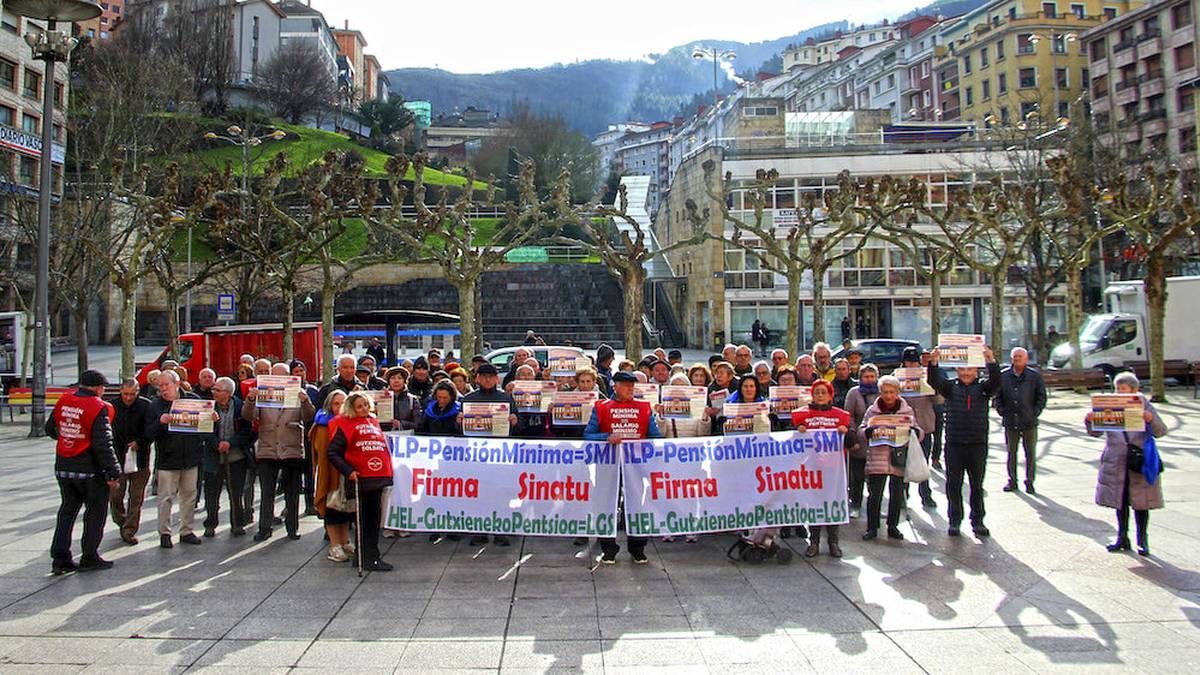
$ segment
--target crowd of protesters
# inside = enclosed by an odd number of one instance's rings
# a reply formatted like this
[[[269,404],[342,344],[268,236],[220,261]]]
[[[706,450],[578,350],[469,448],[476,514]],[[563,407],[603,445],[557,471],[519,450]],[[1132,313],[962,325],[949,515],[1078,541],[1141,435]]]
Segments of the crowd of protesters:
[[[310,381],[304,362],[276,363],[247,354],[228,377],[204,368],[193,385],[179,364],[165,360],[142,387],[134,380],[123,381],[114,403],[104,402],[106,379],[96,371],[83,372],[77,390],[61,398],[45,428],[57,440],[55,470],[62,497],[51,553],[54,574],[112,567],[98,552],[106,515],[111,517],[125,543],[137,545],[142,505],[148,485],[157,493],[157,533],[163,549],[178,543],[195,546],[217,535],[223,499],[228,509],[228,536],[241,538],[258,518],[254,541],[265,541],[282,525],[289,539],[298,539],[301,517],[321,518],[329,544],[328,559],[373,571],[390,571],[379,550],[382,495],[393,479],[385,432],[395,430],[423,435],[462,436],[462,403],[509,403],[511,435],[520,438],[580,438],[618,443],[629,438],[694,437],[724,434],[723,403],[764,401],[773,386],[810,386],[811,402],[795,412],[769,415],[772,432],[836,429],[844,438],[850,519],[865,519],[864,541],[876,539],[882,523],[889,539],[903,540],[899,519],[907,510],[907,447],[871,444],[877,415],[907,415],[922,455],[934,470],[944,470],[949,536],[960,536],[965,515],[976,537],[986,537],[984,475],[988,451],[989,407],[994,406],[1003,424],[1008,461],[1007,491],[1018,490],[1017,463],[1023,449],[1025,491],[1034,493],[1038,420],[1047,402],[1046,387],[1022,348],[1011,351],[1011,366],[1002,372],[990,349],[985,349],[986,370],[959,367],[950,378],[939,365],[939,350],[905,349],[901,367],[926,369],[927,391],[902,395],[900,381],[847,348],[838,359],[824,342],[794,359],[782,348],[757,362],[750,346],[727,345],[705,363],[685,364],[679,351],[659,349],[639,362],[623,360],[606,344],[572,376],[556,376],[538,359],[533,336],[528,347],[517,347],[504,373],[480,354],[465,362],[436,350],[384,367],[385,353],[374,340],[364,356],[339,355],[333,377],[323,385]],[[1129,457],[1146,445],[1145,434],[1108,432],[1095,501],[1117,510],[1119,536],[1109,550],[1129,550],[1128,509],[1134,508],[1139,551],[1148,555],[1148,511],[1162,506],[1161,480],[1151,486]],[[597,391],[599,401],[585,427],[556,426],[546,413],[518,412],[511,394],[514,380],[553,380],[560,391]],[[697,420],[664,419],[661,407],[635,399],[638,382],[707,387],[711,401]],[[212,434],[176,432],[170,427],[172,403],[181,398],[214,400]],[[257,406],[257,376],[298,375],[302,384],[298,408]],[[818,556],[823,538],[831,556],[842,557],[838,526],[784,528],[780,536],[807,538],[806,557]],[[390,421],[380,424],[367,390],[392,390]],[[74,521],[85,508],[81,559],[77,566],[70,551]],[[647,540],[629,536],[626,543],[633,561],[644,564]],[[1166,430],[1153,408],[1146,403],[1147,434],[1160,437]],[[601,540],[600,563],[614,563],[619,549],[616,539]],[[928,479],[917,484],[922,507],[938,508]],[[1114,381],[1118,392],[1137,393],[1137,378],[1124,373]],[[198,537],[193,519],[203,499],[205,517]],[[460,539],[459,533],[434,533],[430,540]],[[488,545],[488,536],[475,534],[470,544]],[[493,545],[508,546],[508,536],[494,535]],[[967,514],[963,507],[964,478],[969,490]],[[408,537],[409,533],[388,530],[381,536]],[[278,494],[284,496],[282,513],[274,511]]]

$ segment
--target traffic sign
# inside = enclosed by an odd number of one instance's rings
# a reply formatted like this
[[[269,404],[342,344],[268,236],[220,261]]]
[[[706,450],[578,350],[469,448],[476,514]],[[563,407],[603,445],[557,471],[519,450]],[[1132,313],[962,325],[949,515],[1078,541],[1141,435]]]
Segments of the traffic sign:
[[[227,322],[235,320],[236,314],[236,303],[234,294],[219,294],[217,305],[217,320]]]

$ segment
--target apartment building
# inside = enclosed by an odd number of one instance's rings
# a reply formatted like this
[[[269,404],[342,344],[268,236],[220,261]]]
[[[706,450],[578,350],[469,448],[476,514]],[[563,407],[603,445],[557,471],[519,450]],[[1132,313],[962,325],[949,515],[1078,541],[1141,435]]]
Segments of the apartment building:
[[[907,110],[919,106],[906,105],[915,93],[920,94],[922,79],[932,82],[929,71],[935,39],[929,31],[940,24],[939,19],[929,16],[919,16],[909,20],[896,24],[897,41],[864,63],[855,74],[855,110],[888,110],[894,122],[900,122],[913,117]]]
[[[1102,132],[1101,141],[1112,148],[1120,148],[1129,159],[1151,156],[1172,158],[1186,170],[1195,170],[1197,149],[1195,91],[1197,79],[1196,47],[1198,34],[1196,14],[1200,9],[1199,0],[1159,0],[1086,32],[1081,38],[1089,58],[1091,110],[1096,128]]]
[[[1003,125],[1015,125],[1034,115],[1045,123],[1070,116],[1070,105],[1084,93],[1089,80],[1088,61],[1080,38],[1088,30],[1125,14],[1143,3],[1134,0],[995,0],[976,9],[941,31],[936,65],[940,106],[935,112],[935,118],[968,120]]]
[[[37,198],[40,173],[43,92],[46,73],[44,62],[34,60],[23,36],[31,30],[44,30],[44,23],[19,17],[5,9],[0,20],[0,188],[4,196],[0,198],[0,220],[7,221],[12,206],[5,201],[8,197]],[[53,194],[61,194],[63,185],[62,169],[66,145],[65,114],[69,91],[69,81],[66,64],[56,63],[52,75],[54,82],[54,115],[52,161],[55,166]]]
[[[279,39],[281,47],[293,41],[305,40],[310,42],[316,47],[328,76],[332,79],[336,79],[338,75],[337,57],[338,53],[338,44],[323,14],[300,0],[284,0],[277,5],[285,15],[280,25]]]
[[[879,24],[868,26],[864,25],[849,31],[841,31],[822,39],[810,38],[800,45],[789,45],[781,54],[784,72],[788,72],[801,68],[823,65],[840,59],[848,47],[863,49],[879,46],[899,39],[899,34],[895,27],[886,20]]]
[[[368,83],[366,47],[367,42],[362,32],[350,28],[347,20],[343,29],[335,29],[331,32],[338,46],[338,55],[343,58],[339,62],[340,67],[339,72],[340,83],[348,93],[349,102],[354,106],[367,99],[366,92],[371,88]]]
[[[651,177],[648,189],[648,202],[651,214],[657,209],[660,196],[670,185],[670,165],[669,144],[676,127],[672,122],[660,121],[651,124],[649,130],[627,133],[617,146],[613,154],[612,165],[614,170],[625,175],[637,175]]]
[[[126,0],[108,0],[99,3],[102,11],[101,15],[94,19],[76,24],[77,35],[89,38],[94,41],[106,41],[111,39],[116,28],[124,17]]]
[[[592,140],[592,145],[598,150],[601,175],[607,176],[612,167],[617,148],[626,135],[650,130],[650,125],[638,122],[627,122],[618,124],[610,124],[606,130],[596,135]]]

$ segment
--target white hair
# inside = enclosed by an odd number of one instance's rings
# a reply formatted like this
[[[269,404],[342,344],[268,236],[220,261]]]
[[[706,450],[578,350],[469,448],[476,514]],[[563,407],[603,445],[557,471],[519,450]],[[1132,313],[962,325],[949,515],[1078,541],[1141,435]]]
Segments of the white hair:
[[[1010,358],[1015,357],[1019,353],[1025,354],[1027,357],[1028,353],[1026,349],[1018,346],[1013,348],[1010,352]]]
[[[178,374],[172,370],[166,370],[160,372],[157,382],[162,383],[165,381],[172,381],[176,383],[180,382],[180,378]]]
[[[899,392],[901,388],[901,384],[899,379],[892,375],[886,375],[879,378],[878,383],[879,390],[881,390],[886,386],[894,387]]]
[[[341,368],[342,363],[348,360],[354,365],[357,366],[357,361],[355,357],[351,354],[342,354],[337,360],[337,367]]]
[[[1121,385],[1126,385],[1131,387],[1135,390],[1140,390],[1140,380],[1133,372],[1125,371],[1114,376],[1113,381],[1113,385],[1114,389]]]
[[[272,374],[277,375],[290,375],[290,369],[286,363],[276,363],[272,365],[271,370]]]
[[[682,373],[674,373],[670,379],[670,384],[673,386],[689,386],[691,383],[686,374]]]
[[[220,388],[232,392],[236,391],[237,386],[233,379],[228,377],[221,377],[216,380],[213,386],[214,389]]]
[[[823,349],[827,351],[832,351],[830,347],[827,343],[823,342],[818,342],[813,346],[812,353],[815,355],[819,351]]]

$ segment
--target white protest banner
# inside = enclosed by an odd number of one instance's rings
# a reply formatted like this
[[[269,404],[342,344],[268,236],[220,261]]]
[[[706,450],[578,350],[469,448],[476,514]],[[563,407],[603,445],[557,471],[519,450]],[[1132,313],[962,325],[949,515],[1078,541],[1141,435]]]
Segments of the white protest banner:
[[[417,532],[457,532],[549,536],[612,537],[615,533],[619,468],[618,451],[607,443],[591,441],[527,441],[519,440],[387,435],[393,463],[393,489],[385,512],[384,527]]]
[[[463,432],[465,436],[482,437],[508,437],[510,429],[509,416],[511,414],[507,403],[485,403],[469,402],[462,404],[463,413]]]
[[[1140,394],[1093,394],[1091,398],[1092,404],[1092,411],[1091,428],[1095,431],[1114,431],[1118,432],[1139,431],[1145,431],[1144,410],[1144,400]]]
[[[985,367],[985,362],[983,349],[985,344],[984,336],[976,334],[939,334],[937,347],[940,367]]]
[[[551,376],[575,376],[577,369],[580,365],[588,365],[587,363],[581,364],[576,361],[581,355],[576,351],[568,349],[552,349],[548,350],[547,367],[551,372]],[[587,360],[585,356],[583,360]]]
[[[777,385],[770,388],[769,393],[769,401],[770,413],[789,416],[792,412],[808,405],[811,401],[811,386],[797,386]]]
[[[257,407],[268,408],[299,408],[299,394],[301,386],[301,378],[297,376],[284,376],[262,375],[256,377],[255,385],[256,393],[255,403]]]
[[[554,394],[550,410],[551,418],[551,424],[558,426],[586,426],[591,417],[593,408],[599,397],[598,391],[581,392],[561,391]]]
[[[394,392],[390,389],[383,390],[370,390],[365,393],[371,397],[374,403],[377,420],[380,424],[394,422]]]
[[[770,431],[770,420],[768,416],[768,401],[763,401],[748,403],[734,403],[726,402],[723,407],[724,423],[724,433],[731,434],[766,433]]]
[[[707,388],[703,386],[665,386],[660,389],[661,403],[663,407],[663,415],[664,419],[697,420],[703,418],[704,409],[707,404]]]
[[[520,413],[544,413],[548,411],[557,386],[554,382],[548,381],[532,380],[530,381],[514,381],[511,394],[516,404],[516,411]]]
[[[911,397],[933,395],[934,391],[927,381],[927,372],[925,368],[914,367],[912,368],[897,368],[892,373],[900,382],[902,396]]]
[[[908,445],[912,419],[909,415],[896,415],[880,414],[871,418],[867,425],[872,429],[872,435],[869,444],[871,446],[881,446],[904,447]]]
[[[802,433],[788,432],[735,436],[626,441],[621,446],[625,493],[626,532],[635,536],[662,536],[799,525],[847,524],[847,486],[842,436],[833,430],[814,430]]]
[[[189,399],[178,399],[171,404],[168,431],[186,433],[212,433],[214,429],[214,422],[211,416],[215,409],[215,403],[211,400]]]

